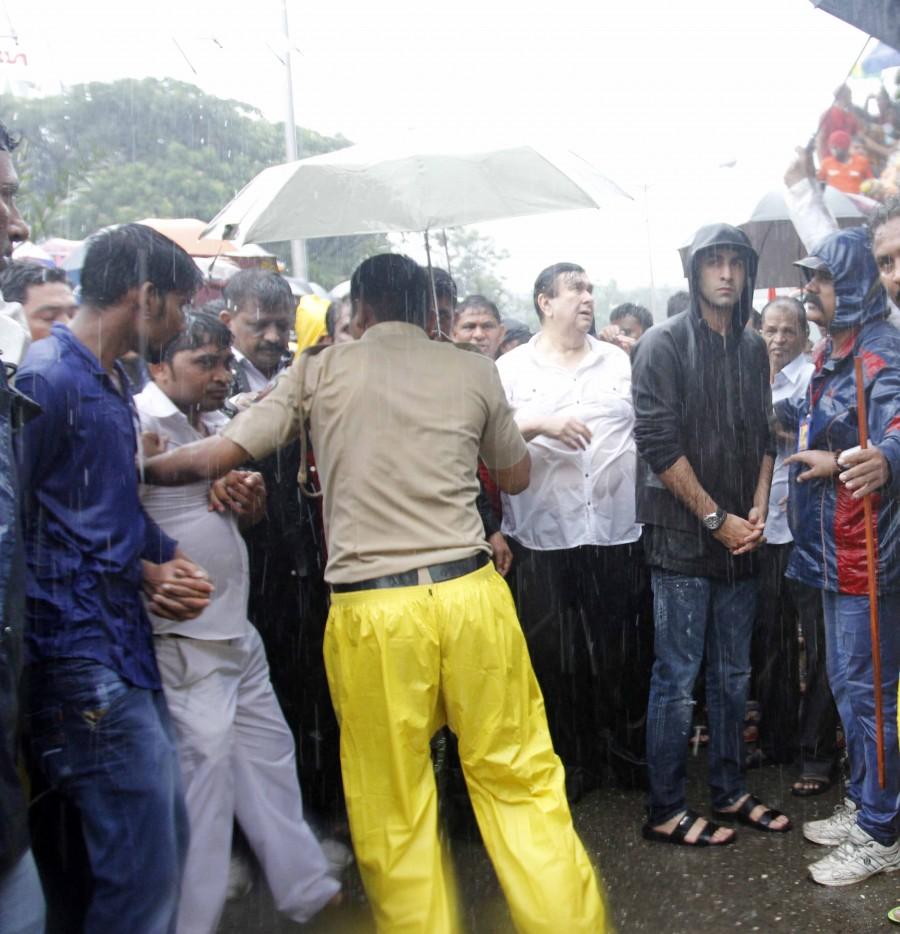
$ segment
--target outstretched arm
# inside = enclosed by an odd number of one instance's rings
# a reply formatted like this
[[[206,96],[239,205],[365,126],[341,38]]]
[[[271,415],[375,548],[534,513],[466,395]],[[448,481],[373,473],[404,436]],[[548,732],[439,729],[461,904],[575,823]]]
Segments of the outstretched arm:
[[[148,459],[145,463],[144,481],[148,483],[166,486],[172,486],[207,480],[215,480],[249,460],[251,455],[242,447],[225,436],[218,435],[182,446],[174,450]]]

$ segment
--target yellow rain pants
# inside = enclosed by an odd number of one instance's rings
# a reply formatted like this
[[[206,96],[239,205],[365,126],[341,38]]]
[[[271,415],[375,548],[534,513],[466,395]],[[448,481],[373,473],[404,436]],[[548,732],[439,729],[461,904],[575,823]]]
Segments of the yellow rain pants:
[[[605,908],[594,871],[573,826],[565,794],[563,768],[552,747],[544,707],[508,587],[490,564],[472,573],[447,582],[394,589],[333,594],[324,647],[330,691],[340,725],[342,773],[355,854],[380,933],[448,934],[460,930],[452,872],[439,844],[436,788],[428,742],[445,722],[458,737],[460,757],[480,831],[506,897],[517,931],[553,934],[607,931]]]

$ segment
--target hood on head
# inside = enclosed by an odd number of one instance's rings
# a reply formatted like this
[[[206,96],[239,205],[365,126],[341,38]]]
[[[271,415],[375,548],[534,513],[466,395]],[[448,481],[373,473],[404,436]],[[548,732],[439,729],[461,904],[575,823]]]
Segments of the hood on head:
[[[739,229],[727,224],[711,224],[700,228],[695,235],[690,247],[686,273],[690,284],[691,304],[692,313],[697,316],[701,316],[698,296],[699,292],[698,259],[699,253],[711,247],[729,247],[744,253],[747,273],[744,288],[733,312],[734,333],[739,333],[746,325],[752,311],[752,299],[758,264],[758,256],[746,234]]]
[[[880,282],[878,269],[872,254],[869,232],[865,227],[855,227],[832,233],[819,243],[812,252],[811,257],[797,263],[808,268],[812,267],[811,259],[821,260],[833,276],[836,296],[835,316],[831,325],[831,329],[844,330],[887,317],[889,312],[885,292]]]

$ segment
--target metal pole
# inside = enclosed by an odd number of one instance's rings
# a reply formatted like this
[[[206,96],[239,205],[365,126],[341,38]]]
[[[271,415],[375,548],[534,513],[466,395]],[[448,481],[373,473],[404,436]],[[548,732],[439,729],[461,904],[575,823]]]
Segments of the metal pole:
[[[292,48],[289,29],[287,0],[282,0],[283,16],[283,28],[285,40],[285,68],[286,92],[285,137],[287,161],[295,161],[300,157],[298,153],[294,111],[293,86],[291,60],[291,54]],[[305,242],[301,240],[291,240],[291,271],[294,276],[308,281],[307,257]]]

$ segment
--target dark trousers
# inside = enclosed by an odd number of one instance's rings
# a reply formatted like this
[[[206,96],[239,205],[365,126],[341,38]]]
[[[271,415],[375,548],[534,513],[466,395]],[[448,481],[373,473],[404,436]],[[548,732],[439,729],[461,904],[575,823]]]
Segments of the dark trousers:
[[[597,782],[607,761],[617,769],[621,764],[644,759],[646,712],[653,643],[652,600],[640,542],[615,546],[582,546],[569,550],[533,551],[510,539],[514,556],[512,588],[536,677],[541,687],[555,749],[568,770],[581,769],[589,785]]]
[[[760,578],[759,607],[754,634],[753,661],[755,692],[761,708],[760,745],[766,756],[778,763],[790,763],[799,755],[802,774],[809,777],[827,777],[832,771],[836,758],[835,738],[838,716],[826,675],[824,620],[821,592],[784,577],[793,544],[780,545],[765,545],[760,552]],[[798,623],[804,639],[806,680],[805,691],[801,696]]]

